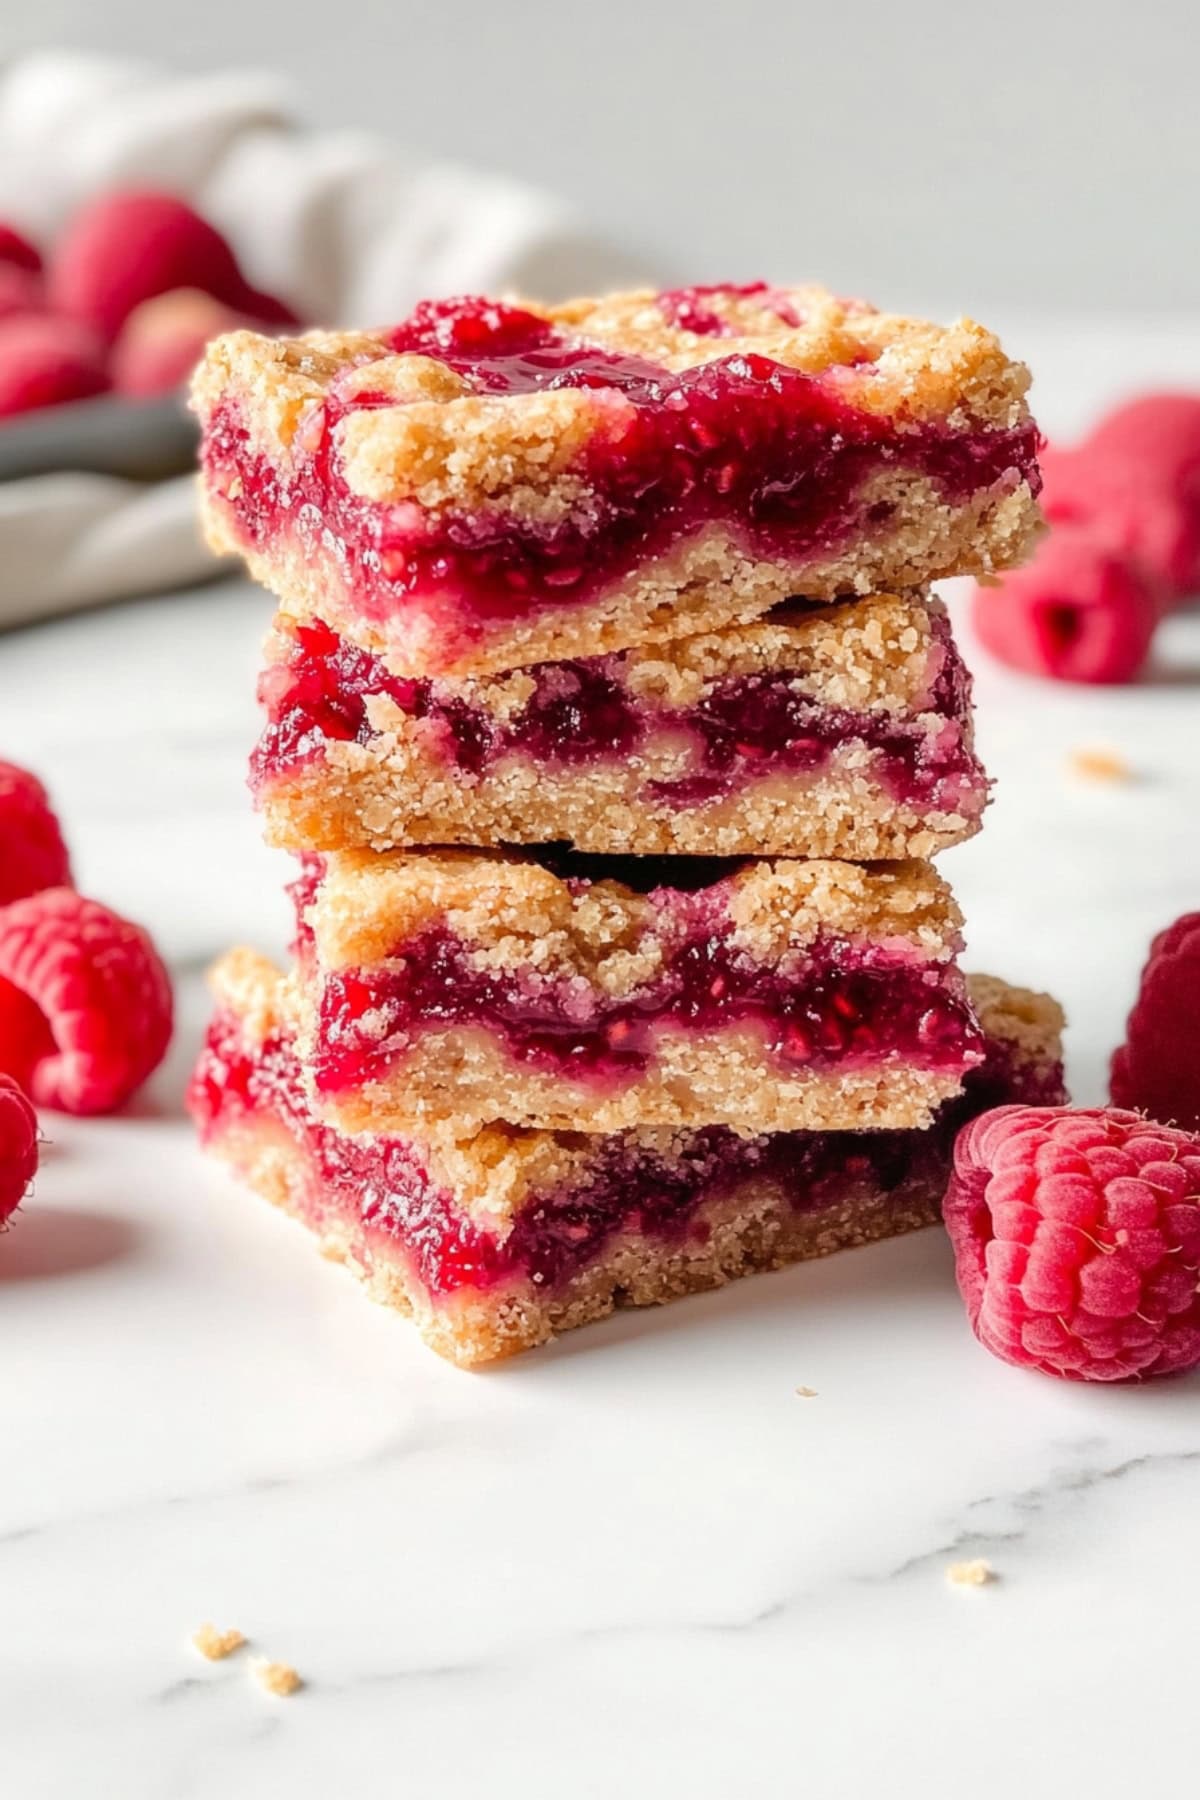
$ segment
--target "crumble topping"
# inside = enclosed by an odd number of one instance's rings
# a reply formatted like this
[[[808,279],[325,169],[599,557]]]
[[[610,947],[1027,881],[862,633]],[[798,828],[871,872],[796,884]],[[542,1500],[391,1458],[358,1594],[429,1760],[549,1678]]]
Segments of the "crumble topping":
[[[246,422],[261,448],[285,449],[303,440],[309,413],[334,390],[348,399],[377,394],[394,404],[355,410],[337,426],[349,486],[372,501],[429,495],[424,504],[438,505],[460,490],[469,469],[471,487],[482,496],[508,486],[522,468],[536,469],[539,488],[559,474],[591,433],[619,431],[628,403],[612,388],[545,391],[508,396],[464,392],[463,378],[435,356],[394,352],[385,332],[312,332],[294,339],[270,339],[239,330],[211,343],[194,379],[194,404],[203,416],[232,391],[250,402]],[[896,415],[901,426],[942,418],[951,429],[1019,426],[1027,419],[1028,370],[1007,358],[994,335],[967,318],[945,327],[847,302],[816,285],[755,294],[714,293],[708,302],[727,328],[721,335],[699,334],[673,321],[653,289],[547,305],[519,300],[520,309],[586,343],[625,356],[639,356],[677,374],[721,358],[758,356],[812,375],[835,374],[848,402],[878,416]]]
[[[893,950],[906,946],[913,956],[948,961],[961,946],[962,916],[947,884],[930,864],[918,861],[870,866],[832,861],[778,860],[751,864],[732,879],[729,906],[736,940],[758,960],[776,962],[822,933],[839,938],[884,939]]]
[[[612,879],[591,880],[582,891],[539,863],[502,852],[433,849],[402,852],[347,851],[331,854],[309,918],[324,969],[364,968],[402,952],[404,943],[439,922],[494,968],[530,966],[544,973],[582,971],[614,995],[628,992],[654,973],[662,956],[661,913],[649,898]],[[849,863],[780,859],[734,864],[721,879],[735,942],[758,960],[775,962],[810,945],[820,933],[907,943],[913,954],[946,961],[958,946],[961,916],[945,882],[927,863],[912,862],[866,868]]]
[[[209,986],[218,1004],[238,1017],[243,1035],[251,1042],[260,1046],[278,1025],[280,1016],[279,999],[280,977],[269,959],[244,945],[225,952],[209,971]]]
[[[1051,995],[1007,984],[990,975],[972,974],[966,977],[971,998],[985,1035],[990,1040],[999,1040],[1013,1046],[1022,1062],[1044,1066],[1061,1062],[1062,1052],[1061,1041],[1066,1022],[1063,1008]]]
[[[933,640],[931,621],[946,619],[943,603],[924,594],[898,595],[885,593],[809,610],[783,607],[752,623],[628,651],[621,657],[624,682],[633,694],[681,711],[694,705],[712,683],[724,677],[786,670],[805,682],[824,703],[850,710],[900,710],[928,698]]]

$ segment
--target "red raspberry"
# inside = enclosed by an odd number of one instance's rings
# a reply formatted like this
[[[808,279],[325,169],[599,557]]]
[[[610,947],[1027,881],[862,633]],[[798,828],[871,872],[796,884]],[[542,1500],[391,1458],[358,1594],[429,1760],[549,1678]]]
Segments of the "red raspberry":
[[[0,1227],[10,1217],[26,1194],[36,1172],[39,1159],[38,1123],[34,1108],[20,1086],[11,1076],[0,1071]]]
[[[944,1218],[955,1250],[957,1279],[979,1342],[1003,1360],[1075,1380],[1109,1381],[1182,1372],[1200,1363],[1200,1137],[1155,1124],[1129,1111],[1005,1106],[981,1115],[959,1133]]]
[[[42,259],[35,245],[14,227],[6,222],[0,221],[0,263],[11,265],[36,274],[42,270]]]
[[[19,1076],[37,1104],[80,1114],[109,1112],[123,1103],[159,1064],[169,1044],[172,1026],[172,993],[167,973],[146,931],[71,889],[60,886],[32,895],[0,910],[0,1064]]]
[[[73,320],[19,311],[0,321],[0,418],[59,404],[93,397],[111,386],[103,355],[92,334]]]
[[[172,289],[197,288],[240,311],[278,327],[298,323],[290,308],[272,296],[256,291],[247,283],[225,238],[185,202],[170,194],[151,190],[126,190],[103,194],[86,205],[72,220],[54,252],[48,286],[54,308],[92,326],[110,343],[138,304]]]
[[[1112,1056],[1110,1093],[1115,1105],[1142,1110],[1153,1118],[1188,1131],[1200,1131],[1200,912],[1184,915],[1154,939],[1141,978],[1138,996],[1126,1026],[1126,1041]]]
[[[1103,530],[1090,522],[1057,524],[1044,539],[1032,563],[1007,575],[996,585],[976,589],[972,619],[981,641],[1002,662],[1026,672],[1090,684],[1128,682],[1141,670],[1167,599],[1145,567],[1109,544]]]
[[[71,884],[69,859],[58,822],[43,786],[32,773],[14,764],[0,761],[0,906],[48,887]]]

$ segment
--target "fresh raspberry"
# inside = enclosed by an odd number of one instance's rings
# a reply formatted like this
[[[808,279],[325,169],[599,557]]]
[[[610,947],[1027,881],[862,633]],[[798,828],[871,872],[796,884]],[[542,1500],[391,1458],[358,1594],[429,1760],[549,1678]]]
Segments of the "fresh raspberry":
[[[1128,1019],[1125,1043],[1113,1054],[1110,1093],[1115,1105],[1137,1109],[1164,1123],[1200,1133],[1200,912],[1184,915],[1154,939],[1141,978],[1138,997]]]
[[[1003,1106],[966,1125],[956,1141],[954,1172],[943,1212],[955,1252],[957,1277],[973,1329],[983,1345],[1003,1360],[1073,1380],[1110,1381],[1182,1372],[1200,1363],[1200,1138],[1123,1111]]]
[[[39,1159],[39,1137],[37,1116],[31,1103],[19,1084],[10,1075],[0,1072],[0,1227],[8,1220],[26,1194],[37,1170]]]
[[[977,588],[973,603],[973,622],[981,641],[1000,661],[1023,671],[1070,681],[1103,684],[1128,682],[1141,670],[1167,599],[1143,566],[1106,542],[1104,533],[1090,522],[1057,524],[1044,539],[1032,562],[991,586]]]
[[[146,931],[65,886],[42,891],[0,909],[0,1064],[18,1076],[37,1104],[79,1114],[110,1112],[128,1098],[161,1061],[171,1037],[172,994],[168,975]]]
[[[247,283],[226,240],[184,201],[170,194],[151,190],[123,190],[100,195],[74,217],[55,250],[48,281],[51,302],[57,309],[95,328],[110,343],[136,306],[157,295],[181,288],[197,288],[236,309],[277,327],[299,323],[289,307],[272,296],[256,291]]]
[[[42,259],[35,245],[14,227],[6,222],[0,221],[0,264],[7,264],[37,274],[42,270]]]
[[[103,356],[91,333],[70,319],[20,312],[0,320],[0,418],[85,398],[107,391],[110,383]]]
[[[70,863],[59,824],[42,783],[30,772],[12,763],[0,761],[0,906],[48,887],[71,884]]]

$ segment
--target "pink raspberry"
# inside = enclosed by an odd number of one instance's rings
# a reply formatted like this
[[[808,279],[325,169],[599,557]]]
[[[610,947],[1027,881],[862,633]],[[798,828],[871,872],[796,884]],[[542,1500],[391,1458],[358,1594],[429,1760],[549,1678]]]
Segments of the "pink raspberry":
[[[1113,1104],[1145,1112],[1153,1118],[1189,1131],[1200,1131],[1200,912],[1184,915],[1154,939],[1141,978],[1138,997],[1128,1019],[1125,1043],[1113,1053],[1110,1089]]]
[[[6,1222],[23,1199],[35,1175],[39,1159],[38,1121],[33,1106],[18,1083],[10,1075],[0,1072],[0,1227]]]
[[[1141,670],[1167,599],[1146,568],[1110,544],[1104,530],[1091,522],[1057,524],[1043,541],[1031,563],[1005,576],[997,585],[977,588],[973,603],[973,621],[981,641],[1003,663],[1026,672],[1071,681],[1101,684],[1128,682]]]
[[[12,763],[0,761],[0,906],[47,887],[69,885],[71,880],[70,863],[59,824],[42,783],[30,772]]]
[[[0,910],[0,1064],[18,1076],[37,1105],[83,1114],[108,1112],[123,1104],[157,1066],[166,1052],[172,1029],[172,994],[168,974],[146,931],[65,886],[33,894]]]
[[[965,1127],[956,1141],[954,1173],[943,1211],[955,1253],[957,1277],[972,1327],[982,1344],[1003,1360],[1073,1380],[1112,1381],[1182,1372],[1200,1363],[1200,1137],[1152,1123],[1129,1111],[1005,1106],[982,1115]]]

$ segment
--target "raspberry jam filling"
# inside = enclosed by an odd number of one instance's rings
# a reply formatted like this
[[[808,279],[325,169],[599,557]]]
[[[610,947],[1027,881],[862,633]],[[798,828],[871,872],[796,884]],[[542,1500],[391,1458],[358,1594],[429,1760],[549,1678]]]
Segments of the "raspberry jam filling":
[[[319,1093],[336,1095],[385,1077],[391,1064],[409,1054],[421,1035],[464,1026],[486,1029],[518,1064],[573,1080],[618,1088],[636,1079],[655,1058],[657,1035],[665,1030],[711,1033],[752,1024],[761,1032],[765,1051],[786,1075],[898,1058],[926,1070],[960,1074],[979,1060],[978,1028],[957,970],[910,962],[870,945],[817,940],[794,975],[756,963],[734,944],[707,888],[695,894],[661,889],[651,896],[692,921],[665,947],[658,976],[618,999],[578,976],[546,977],[531,966],[512,971],[478,967],[467,944],[438,926],[399,947],[391,961],[365,969],[324,974],[312,1073]]]
[[[304,1152],[310,1184],[307,1204],[314,1217],[338,1210],[353,1214],[383,1249],[402,1251],[425,1289],[435,1298],[523,1279],[552,1292],[589,1264],[618,1232],[634,1232],[657,1241],[706,1240],[709,1228],[698,1212],[752,1177],[778,1180],[797,1211],[882,1195],[919,1179],[934,1194],[945,1181],[953,1139],[967,1117],[1006,1100],[1049,1105],[1062,1100],[1061,1070],[1036,1070],[1015,1061],[1006,1044],[989,1042],[986,1063],[967,1075],[964,1093],[943,1108],[931,1130],[777,1134],[746,1139],[721,1126],[681,1135],[670,1160],[653,1152],[629,1133],[598,1140],[579,1183],[537,1195],[518,1213],[507,1237],[483,1230],[427,1172],[417,1146],[399,1138],[348,1138],[315,1120],[303,1096],[297,1059],[286,1037],[276,1033],[260,1047],[249,1048],[234,1017],[227,1013],[215,1017],[189,1094],[189,1105],[205,1141],[255,1115],[285,1126]]]
[[[850,402],[843,367],[809,375],[756,354],[726,356],[680,372],[567,337],[547,321],[516,308],[470,298],[424,303],[389,336],[390,349],[440,358],[479,395],[511,396],[564,388],[595,390],[596,422],[575,470],[586,491],[580,505],[552,524],[502,509],[431,514],[412,502],[375,506],[351,494],[341,470],[335,428],[350,412],[396,404],[383,392],[332,393],[299,429],[288,472],[253,452],[234,403],[216,408],[206,430],[203,458],[211,483],[223,493],[245,539],[259,549],[294,531],[304,553],[328,556],[331,542],[352,606],[380,621],[415,604],[446,630],[477,632],[543,607],[584,601],[620,580],[643,560],[714,523],[734,528],[752,555],[798,560],[842,544],[853,534],[885,527],[893,510],[887,500],[866,505],[858,499],[866,479],[894,466],[929,478],[951,504],[999,483],[1038,482],[1035,426],[954,432],[941,424],[893,421]],[[703,295],[664,297],[664,302],[702,315]]]
[[[378,734],[368,719],[367,698],[384,695],[412,719],[427,723],[427,741],[448,767],[475,778],[514,753],[567,772],[644,753],[658,733],[690,744],[689,769],[676,780],[644,782],[647,800],[684,808],[725,797],[751,782],[774,774],[818,776],[828,768],[836,749],[853,744],[872,750],[878,782],[896,802],[935,811],[979,810],[986,780],[964,733],[969,711],[969,680],[943,620],[935,617],[930,687],[918,710],[937,715],[937,722],[908,713],[854,711],[813,700],[786,670],[730,676],[714,681],[696,704],[681,709],[640,697],[627,685],[624,656],[543,664],[526,671],[535,690],[516,715],[502,720],[435,681],[396,678],[379,658],[353,645],[320,622],[296,626],[285,661],[270,668],[259,683],[269,720],[251,761],[251,784],[256,792],[278,777],[319,758],[330,740],[369,744]]]
[[[790,297],[783,291],[771,288],[765,281],[740,284],[695,285],[661,292],[657,297],[657,305],[671,324],[700,336],[728,337],[735,335],[734,328],[712,304],[717,298],[756,299],[784,323],[795,328],[802,327],[803,319]]]

